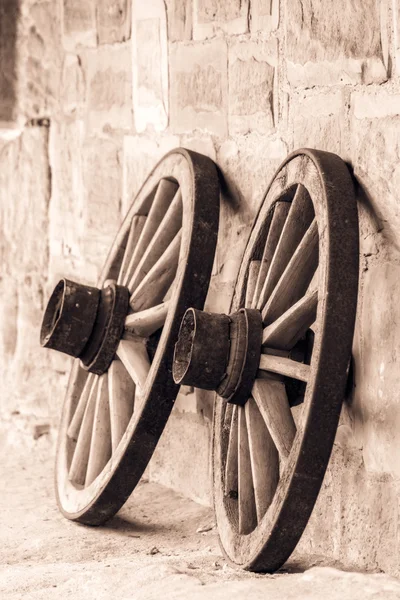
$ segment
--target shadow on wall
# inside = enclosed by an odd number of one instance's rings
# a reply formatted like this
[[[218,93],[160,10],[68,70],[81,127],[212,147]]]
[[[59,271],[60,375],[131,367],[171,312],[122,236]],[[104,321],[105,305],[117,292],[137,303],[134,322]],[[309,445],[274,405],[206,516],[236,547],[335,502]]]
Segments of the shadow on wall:
[[[0,122],[8,122],[13,120],[15,113],[15,108],[17,96],[17,69],[16,65],[17,59],[17,54],[16,49],[18,24],[20,13],[20,4],[19,0],[2,0],[0,4]]]
[[[354,337],[351,376],[352,380],[348,388],[345,402],[352,425],[352,438],[358,448],[362,449],[363,464],[367,473],[400,477],[400,437],[399,433],[400,413],[399,393],[397,384],[400,355],[398,340],[400,336],[400,307],[398,300],[400,273],[399,233],[393,228],[393,223],[382,218],[374,197],[368,192],[358,176],[354,174],[351,165],[347,165],[353,177],[359,210],[360,228],[360,282],[358,312]],[[384,204],[386,198],[379,198],[378,203]]]

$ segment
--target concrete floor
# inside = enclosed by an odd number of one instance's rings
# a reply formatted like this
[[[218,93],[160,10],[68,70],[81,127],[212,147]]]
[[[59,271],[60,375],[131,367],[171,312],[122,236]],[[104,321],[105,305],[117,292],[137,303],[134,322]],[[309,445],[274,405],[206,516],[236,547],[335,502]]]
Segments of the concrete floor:
[[[347,573],[334,568],[300,564],[293,561],[276,575],[254,575],[234,569],[226,564],[220,552],[211,509],[196,504],[161,486],[143,481],[123,509],[105,528],[89,528],[66,521],[57,510],[53,492],[53,442],[47,434],[35,441],[27,434],[15,437],[6,431],[2,437],[0,475],[3,484],[0,499],[2,522],[0,534],[0,599],[54,600],[72,598],[76,600],[155,600],[220,599],[317,600],[400,599],[400,581],[383,574]]]

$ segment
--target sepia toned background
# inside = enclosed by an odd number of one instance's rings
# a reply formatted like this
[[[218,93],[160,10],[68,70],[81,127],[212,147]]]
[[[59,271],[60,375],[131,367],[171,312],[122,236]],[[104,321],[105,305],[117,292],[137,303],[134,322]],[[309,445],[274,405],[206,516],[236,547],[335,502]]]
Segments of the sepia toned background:
[[[93,284],[122,218],[149,170],[166,151],[180,145],[206,154],[217,162],[224,176],[219,240],[207,304],[208,310],[228,310],[235,279],[250,228],[270,178],[287,154],[298,147],[312,147],[339,153],[354,173],[359,205],[361,254],[359,302],[354,343],[354,388],[345,403],[332,458],[316,508],[297,551],[301,554],[329,557],[350,568],[381,569],[400,576],[400,506],[400,0],[331,1],[303,0],[114,0],[3,0],[0,6],[0,370],[1,423],[8,440],[17,446],[21,438],[46,436],[52,450],[69,369],[68,359],[40,348],[38,340],[41,315],[50,292],[61,275]],[[183,388],[149,471],[151,477],[205,504],[211,504],[210,471],[212,395]]]

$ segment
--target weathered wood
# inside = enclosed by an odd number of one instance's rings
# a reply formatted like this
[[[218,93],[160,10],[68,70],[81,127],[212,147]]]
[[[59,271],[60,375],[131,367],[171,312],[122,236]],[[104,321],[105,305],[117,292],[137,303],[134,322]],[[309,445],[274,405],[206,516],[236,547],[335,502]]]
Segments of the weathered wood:
[[[304,236],[279,280],[262,312],[263,323],[267,325],[271,323],[278,318],[304,295],[317,268],[318,264],[318,229],[316,220],[314,220]]]
[[[237,496],[238,490],[238,406],[229,405],[232,407],[228,412],[227,418],[231,417],[230,425],[228,445],[226,458],[225,473],[225,495],[230,496]]]
[[[239,534],[246,534],[253,530],[257,524],[257,516],[251,463],[248,432],[244,407],[238,407],[238,500],[239,522]]]
[[[182,226],[182,198],[181,191],[178,190],[166,213],[143,255],[128,284],[130,290],[136,289],[141,282],[160,257],[162,256]]]
[[[92,430],[93,426],[96,404],[98,385],[95,385],[95,393],[91,393],[89,396],[75,448],[70,467],[68,476],[70,481],[77,485],[84,485],[85,481],[88,461],[90,450]]]
[[[273,215],[265,244],[259,273],[254,294],[253,306],[261,311],[269,297],[265,296],[268,292],[268,288],[264,286],[270,267],[273,256],[284,226],[291,204],[288,202],[278,202],[275,206]]]
[[[254,399],[282,459],[286,460],[290,453],[294,438],[296,434],[296,426],[290,408],[285,389],[284,384],[280,382],[266,379],[257,379],[254,383],[252,394]]]
[[[307,382],[310,377],[310,366],[281,356],[276,356],[269,354],[261,354],[259,368],[266,371],[270,371],[276,373],[302,381]]]
[[[291,202],[294,188],[298,189],[266,276],[260,267],[259,282],[264,277],[265,289],[257,308],[264,309],[275,292],[276,314],[265,325],[264,341],[279,343],[279,347],[273,349],[274,354],[289,352],[287,347],[306,328],[315,314],[315,320],[309,328],[318,331],[307,347],[307,360],[311,365],[304,397],[303,414],[297,432],[286,392],[292,382],[278,381],[284,376],[259,370],[251,393],[279,453],[280,463],[280,479],[268,511],[258,523],[254,529],[243,535],[239,530],[235,505],[226,501],[221,472],[224,468],[227,449],[223,399],[216,397],[214,415],[213,456],[214,504],[220,541],[225,554],[231,562],[248,570],[273,572],[285,563],[298,542],[315,504],[330,455],[343,399],[347,365],[351,349],[356,306],[358,266],[358,242],[357,211],[352,180],[347,168],[340,158],[330,153],[304,149],[294,153],[286,159],[268,188],[247,244],[235,287],[230,314],[243,308],[250,263],[262,253],[267,227],[271,227],[271,208],[277,202]],[[314,206],[319,232],[318,281],[318,308],[315,313],[317,295],[312,281],[306,291],[309,274],[297,273],[295,269],[286,270],[314,217]],[[250,445],[250,456],[259,456],[261,452],[252,452],[253,433],[250,413],[252,405],[248,402],[245,407]],[[274,292],[285,271],[288,282],[293,283],[297,297],[293,298],[282,288]],[[278,361],[287,367],[288,356],[266,357],[261,360]],[[297,210],[299,199],[305,200],[303,210]],[[283,342],[276,337],[283,332]],[[257,492],[256,475],[252,477]],[[272,349],[269,345],[264,347],[264,352]],[[290,297],[290,305],[283,306]]]
[[[94,481],[104,468],[111,456],[111,435],[110,412],[108,388],[108,374],[101,375],[99,381],[91,440],[85,483],[86,487]]]
[[[175,195],[178,188],[178,184],[168,179],[161,179],[158,185],[156,193],[149,212],[144,226],[134,252],[130,260],[128,269],[129,277],[127,280],[129,282],[137,267],[144,253],[147,249],[154,235],[163,219],[166,212]],[[132,288],[129,288],[132,293]]]
[[[260,311],[270,297],[292,256],[312,221],[314,214],[312,202],[307,191],[302,185],[298,185],[292,204],[285,222],[270,265],[260,296],[258,306]]]
[[[80,376],[82,369],[74,369],[71,375],[59,433],[57,457],[56,480],[57,501],[64,515],[73,520],[92,525],[102,524],[116,513],[132,492],[150,459],[174,404],[177,388],[169,384],[171,375],[168,367],[171,363],[175,341],[173,333],[177,331],[186,308],[194,305],[201,309],[205,299],[212,267],[217,236],[219,209],[219,182],[215,164],[206,157],[180,148],[168,154],[156,165],[137,195],[117,235],[99,278],[98,288],[102,288],[106,280],[117,280],[122,270],[123,283],[129,282],[139,261],[153,240],[156,230],[161,235],[162,231],[159,227],[178,188],[181,190],[183,210],[179,265],[176,259],[174,276],[161,292],[172,297],[168,316],[163,326],[165,330],[157,343],[157,336],[148,341],[154,366],[149,370],[149,359],[143,345],[138,362],[134,353],[125,352],[129,370],[145,389],[135,387],[135,414],[126,427],[129,411],[123,413],[113,405],[113,394],[110,393],[112,458],[89,486],[84,487],[88,456],[86,452],[79,484],[70,481],[69,476],[73,443],[67,435],[67,430],[83,391],[85,377]],[[155,197],[166,184],[172,190],[169,203],[163,197],[164,207],[155,216]],[[144,226],[140,236],[133,235],[131,228],[135,214],[141,222],[152,223],[153,231]],[[109,366],[109,390],[113,391],[113,366]],[[90,441],[93,427],[93,417],[85,436]],[[130,331],[125,330],[123,342],[130,343]],[[141,248],[132,249],[135,239],[141,239]],[[118,415],[117,428],[113,416]],[[161,298],[152,305],[163,302]],[[130,388],[135,384],[127,382]],[[77,462],[79,454],[74,457]]]
[[[253,306],[253,300],[259,272],[261,263],[261,261],[257,260],[252,260],[249,266],[249,271],[247,283],[245,303],[245,307],[252,308]]]
[[[142,393],[145,387],[147,376],[151,367],[147,351],[145,345],[144,340],[140,338],[132,338],[128,339],[121,339],[117,351],[117,355],[125,367],[137,387],[140,388],[139,393]]]
[[[108,377],[110,413],[112,451],[115,452],[127,428],[133,413],[135,397],[135,384],[121,361],[116,358],[111,365],[108,372]]]
[[[305,295],[279,317],[279,318],[264,329],[262,341],[263,345],[284,350],[293,348],[297,341],[303,337],[307,330],[315,320],[318,302],[318,290],[316,289],[309,294]]]
[[[274,496],[279,479],[279,454],[258,408],[253,398],[249,398],[245,406],[245,413],[248,433],[252,476],[254,489],[257,519],[259,523],[267,510]]]
[[[163,326],[169,309],[169,303],[168,301],[152,307],[148,309],[128,315],[125,321],[125,328],[137,335],[143,337],[147,337],[149,336]]]
[[[139,285],[133,292],[130,299],[130,306],[136,312],[147,309],[162,301],[164,297],[175,277],[178,265],[179,256],[181,243],[182,231],[180,230],[163,254]]]
[[[77,441],[83,418],[89,398],[91,393],[96,393],[95,389],[97,385],[98,380],[98,376],[92,373],[89,373],[84,386],[74,413],[68,428],[67,433],[68,437],[72,440]]]
[[[134,251],[143,229],[147,217],[143,215],[134,215],[132,219],[127,242],[119,272],[117,282],[120,285],[126,286],[132,274],[129,269],[129,265]]]

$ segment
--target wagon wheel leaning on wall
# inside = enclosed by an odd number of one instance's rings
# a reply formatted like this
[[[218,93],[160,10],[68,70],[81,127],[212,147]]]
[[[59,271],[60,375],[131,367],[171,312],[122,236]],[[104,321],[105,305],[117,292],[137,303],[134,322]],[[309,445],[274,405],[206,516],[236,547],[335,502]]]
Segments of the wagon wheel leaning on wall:
[[[275,571],[287,560],[302,535],[318,495],[332,448],[345,389],[353,336],[358,291],[358,220],[352,180],[345,163],[335,154],[305,149],[292,153],[280,167],[267,192],[249,238],[237,280],[229,317],[189,309],[184,317],[176,346],[173,372],[175,381],[217,391],[213,433],[213,469],[214,503],[220,540],[224,553],[231,562],[248,570]],[[213,338],[213,347],[206,343]]]
[[[56,466],[56,491],[59,508],[67,518],[94,525],[102,524],[119,510],[138,482],[150,459],[167,420],[179,389],[171,377],[173,350],[183,313],[190,306],[202,307],[207,293],[217,239],[219,215],[219,184],[215,164],[205,156],[183,149],[178,149],[166,155],[156,166],[137,195],[117,235],[99,279],[97,289],[62,280],[53,293],[44,316],[41,333],[42,345],[63,351],[76,357],[71,371],[59,433]]]

